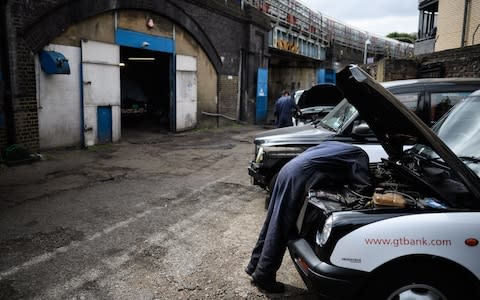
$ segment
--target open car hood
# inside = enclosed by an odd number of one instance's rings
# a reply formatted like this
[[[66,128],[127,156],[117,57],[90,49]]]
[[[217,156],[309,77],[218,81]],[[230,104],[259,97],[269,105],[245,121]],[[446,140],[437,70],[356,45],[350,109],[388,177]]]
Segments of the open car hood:
[[[311,107],[326,106],[333,107],[337,105],[344,97],[342,91],[337,88],[335,84],[326,83],[324,84],[319,84],[314,86],[309,89],[304,91],[300,97],[297,104],[300,109],[310,108]]]
[[[349,66],[337,74],[337,85],[343,92],[348,101],[357,109],[362,119],[367,122],[389,156],[390,159],[400,161],[403,153],[403,146],[418,143],[426,145],[433,149],[444,161],[462,180],[466,186],[476,197],[480,199],[480,190],[477,186],[478,178],[437,136],[427,125],[393,95],[377,82],[358,66]]]

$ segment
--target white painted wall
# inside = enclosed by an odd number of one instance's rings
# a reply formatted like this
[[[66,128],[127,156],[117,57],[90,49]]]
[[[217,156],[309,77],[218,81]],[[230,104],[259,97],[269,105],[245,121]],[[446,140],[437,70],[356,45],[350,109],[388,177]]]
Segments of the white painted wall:
[[[176,131],[180,131],[193,128],[197,123],[197,57],[181,55],[177,55],[176,60]]]
[[[120,69],[119,65],[120,59],[120,53],[118,45],[92,41],[82,41],[83,88],[85,131],[85,142],[86,146],[91,146],[97,144],[97,106],[111,106],[112,110],[112,141],[115,142],[121,138],[121,121],[120,110],[121,101],[120,94]]]
[[[47,74],[42,71],[37,54],[36,58],[36,79],[38,111],[39,131],[39,141],[41,149],[67,146],[79,146],[82,140],[81,133],[81,112],[80,89],[80,47],[75,47],[50,44],[43,49],[62,53],[68,59],[71,73],[69,75],[65,74]]]

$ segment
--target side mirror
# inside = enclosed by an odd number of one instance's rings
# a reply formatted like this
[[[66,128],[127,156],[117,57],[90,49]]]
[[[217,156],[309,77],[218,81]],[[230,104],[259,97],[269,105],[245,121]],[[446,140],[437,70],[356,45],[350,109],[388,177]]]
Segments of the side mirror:
[[[357,120],[357,121],[354,122],[352,130],[352,135],[357,137],[364,138],[372,135],[373,134],[369,127],[369,125],[365,122]]]

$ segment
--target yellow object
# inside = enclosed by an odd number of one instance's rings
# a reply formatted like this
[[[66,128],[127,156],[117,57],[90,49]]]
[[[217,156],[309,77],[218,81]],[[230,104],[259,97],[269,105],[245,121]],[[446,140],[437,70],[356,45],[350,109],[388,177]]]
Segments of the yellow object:
[[[393,193],[388,193],[382,194],[378,193],[374,193],[373,196],[373,201],[375,205],[375,206],[379,206],[400,207],[405,207],[406,203],[406,202],[403,196],[399,194]]]

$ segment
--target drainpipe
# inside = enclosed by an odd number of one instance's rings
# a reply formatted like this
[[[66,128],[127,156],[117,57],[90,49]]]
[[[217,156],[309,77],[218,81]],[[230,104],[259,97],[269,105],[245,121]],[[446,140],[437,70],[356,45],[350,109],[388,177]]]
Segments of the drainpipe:
[[[475,37],[479,28],[480,28],[480,24],[478,25],[477,26],[472,36],[472,45],[475,45]]]
[[[80,139],[81,143],[80,145],[82,149],[86,149],[85,136],[85,116],[84,95],[84,91],[83,70],[83,51],[81,46],[80,48],[80,64],[79,73],[80,101]]]
[[[219,88],[221,87],[220,80],[221,80],[220,78],[221,74],[218,74],[216,86],[217,91],[216,102],[216,116],[217,114],[216,121],[216,128],[219,128],[220,126],[220,121],[219,116],[218,118],[220,108],[219,105],[220,97],[220,93]]]
[[[468,16],[468,12],[469,4],[470,0],[465,0],[464,5],[464,15],[462,28],[461,43],[461,47],[465,47],[466,43],[465,39],[467,27]]]
[[[242,48],[240,51],[239,67],[238,78],[237,90],[238,89],[237,95],[236,112],[236,121],[239,122],[240,120],[240,108],[242,89],[242,85],[243,59],[243,54],[244,50]],[[243,5],[243,0],[242,3]]]

